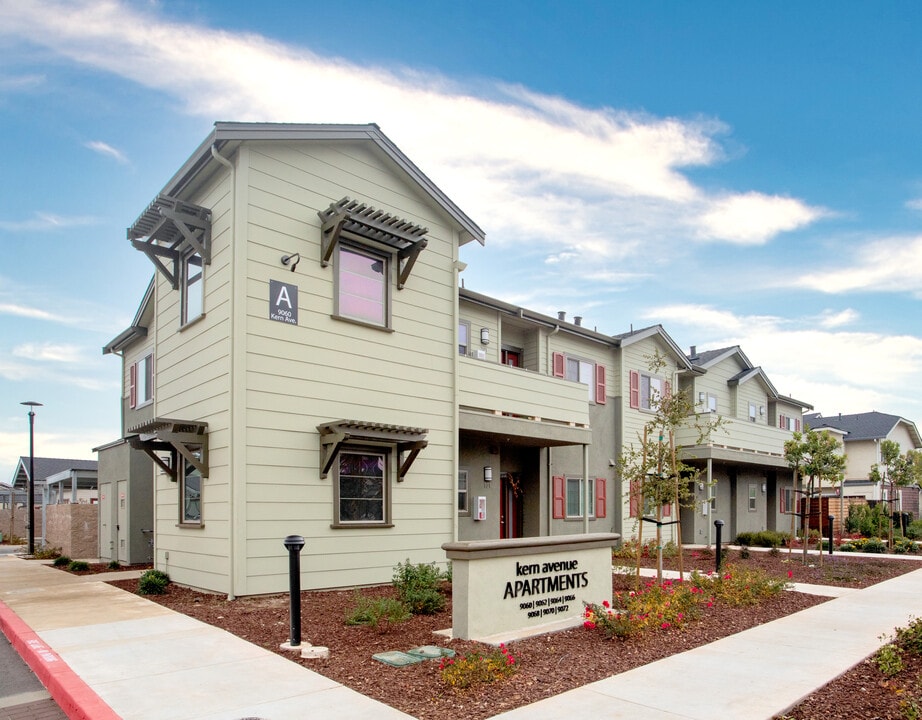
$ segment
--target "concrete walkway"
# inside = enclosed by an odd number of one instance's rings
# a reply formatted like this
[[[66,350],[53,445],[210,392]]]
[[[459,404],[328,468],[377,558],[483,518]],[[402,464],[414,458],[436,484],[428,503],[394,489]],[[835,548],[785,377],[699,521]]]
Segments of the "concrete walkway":
[[[391,719],[408,716],[233,635],[106,584],[97,576],[76,577],[33,561],[0,556],[0,627],[70,717],[97,720],[234,720],[244,718],[296,719],[318,717]],[[881,644],[879,636],[889,634],[921,611],[922,569],[863,590],[851,591],[818,606],[707,645],[497,716],[506,719],[581,718],[747,718],[771,718],[873,653]]]

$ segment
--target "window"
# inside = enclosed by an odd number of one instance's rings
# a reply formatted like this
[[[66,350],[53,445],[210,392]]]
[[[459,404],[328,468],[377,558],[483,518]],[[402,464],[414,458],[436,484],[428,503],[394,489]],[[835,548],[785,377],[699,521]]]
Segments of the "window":
[[[553,376],[586,384],[588,388],[589,401],[604,405],[606,401],[606,371],[605,366],[554,352],[553,357]]]
[[[705,392],[698,392],[698,403],[701,407],[700,412],[717,412],[717,396],[713,394]]]
[[[388,259],[381,255],[340,244],[337,255],[336,316],[382,327],[389,327]]]
[[[183,257],[182,261],[181,290],[181,325],[185,325],[195,320],[203,315],[204,301],[203,264],[201,255],[197,251],[192,251]]]
[[[130,366],[129,375],[129,404],[131,408],[141,407],[151,402],[153,398],[153,355],[148,355]]]
[[[457,508],[459,513],[466,514],[470,512],[469,502],[468,470],[459,470],[458,479],[458,504]]]
[[[335,524],[340,525],[370,524],[385,525],[389,523],[389,501],[387,489],[387,452],[367,450],[343,450],[339,453],[336,485]]]
[[[660,401],[664,396],[667,383],[661,378],[641,373],[640,378],[640,408],[647,410],[656,410]]]
[[[553,481],[553,518],[558,519],[583,517],[584,495],[586,484],[582,478],[574,477],[554,476]],[[595,478],[592,487],[595,491],[590,493],[588,500],[588,513],[589,517],[605,518],[607,509],[607,480],[603,478]]]
[[[470,342],[470,323],[467,321],[460,321],[458,327],[458,353],[462,356],[466,356],[469,354]]]
[[[749,419],[752,423],[757,421],[757,407],[754,403],[750,402],[748,405],[749,415]]]
[[[755,512],[757,509],[757,495],[758,489],[757,485],[753,483],[749,483],[748,488],[748,512]]]
[[[781,489],[780,500],[780,512],[784,514],[791,514],[795,513],[795,500],[796,494],[793,487],[785,487]]]
[[[795,432],[801,432],[801,420],[781,414],[779,417],[779,427],[784,430]]]
[[[180,455],[181,471],[179,480],[180,506],[180,524],[187,525],[202,525],[202,475],[188,459]],[[201,449],[191,450],[198,460],[202,457]]]

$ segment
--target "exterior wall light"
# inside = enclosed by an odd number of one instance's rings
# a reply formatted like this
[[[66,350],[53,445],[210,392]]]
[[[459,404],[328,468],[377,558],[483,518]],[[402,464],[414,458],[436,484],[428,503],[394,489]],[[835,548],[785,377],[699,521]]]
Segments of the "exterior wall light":
[[[484,482],[488,483],[492,481],[493,475],[491,466],[484,466],[483,472],[483,476]]]
[[[489,344],[490,340],[490,335],[489,328],[481,328],[480,335],[480,339],[481,343],[485,345]]]

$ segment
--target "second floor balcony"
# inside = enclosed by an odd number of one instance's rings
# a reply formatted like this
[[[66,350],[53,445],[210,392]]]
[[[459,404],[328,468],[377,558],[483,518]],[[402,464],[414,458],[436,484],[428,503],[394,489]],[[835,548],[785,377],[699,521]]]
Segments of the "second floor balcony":
[[[676,434],[676,444],[681,447],[683,460],[712,458],[719,460],[735,461],[780,467],[788,467],[784,455],[784,443],[792,438],[792,433],[786,430],[732,417],[720,417],[720,426],[705,432],[700,438],[701,431],[693,425],[679,429]],[[705,413],[698,416],[702,426],[717,416]]]

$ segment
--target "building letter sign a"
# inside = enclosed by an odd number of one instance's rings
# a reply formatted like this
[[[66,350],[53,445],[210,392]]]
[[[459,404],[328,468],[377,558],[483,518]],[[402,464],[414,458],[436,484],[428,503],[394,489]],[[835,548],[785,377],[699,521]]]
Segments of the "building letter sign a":
[[[297,285],[270,280],[269,316],[270,320],[296,325],[298,324],[298,289]]]

